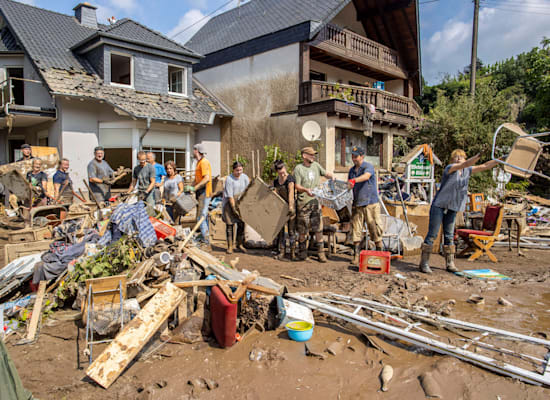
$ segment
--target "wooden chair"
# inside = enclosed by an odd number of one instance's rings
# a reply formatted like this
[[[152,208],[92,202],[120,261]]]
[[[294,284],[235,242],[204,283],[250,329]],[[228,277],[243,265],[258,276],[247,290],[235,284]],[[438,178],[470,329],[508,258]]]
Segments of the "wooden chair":
[[[495,205],[493,206],[488,206],[485,212],[481,231],[469,229],[458,229],[457,234],[459,237],[466,241],[468,246],[459,254],[462,255],[473,250],[475,252],[470,256],[468,260],[471,261],[475,260],[485,253],[492,262],[499,262],[495,256],[490,250],[499,235],[502,223],[504,212],[504,207],[501,205]]]

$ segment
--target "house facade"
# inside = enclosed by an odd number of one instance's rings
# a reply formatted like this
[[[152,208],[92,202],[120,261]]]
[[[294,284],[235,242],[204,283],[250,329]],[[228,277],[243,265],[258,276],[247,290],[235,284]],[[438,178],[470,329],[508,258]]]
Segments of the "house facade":
[[[24,143],[58,147],[60,155],[70,160],[70,172],[76,187],[83,187],[87,163],[93,158],[93,148],[99,145],[105,147],[106,159],[113,168],[134,166],[137,152],[141,149],[156,152],[158,162],[174,160],[179,171],[193,169],[192,146],[196,143],[206,144],[214,175],[220,174],[220,158],[221,138],[230,125],[231,111],[199,82],[193,74],[192,66],[202,58],[199,54],[130,19],[123,19],[109,25],[97,23],[96,7],[87,3],[78,4],[74,9],[74,15],[65,15],[9,0],[0,0],[0,87],[2,91],[0,118],[0,163],[8,163],[17,158],[20,145]]]
[[[407,135],[407,127],[416,124],[421,115],[421,109],[412,98],[420,92],[421,68],[419,43],[418,4],[417,0],[252,0],[213,18],[187,42],[186,46],[206,56],[193,66],[194,72],[234,113],[231,130],[222,140],[222,159],[228,153],[246,155],[270,143],[291,152],[310,144],[302,135],[302,126],[309,121],[316,121],[321,129],[320,140],[312,143],[319,148],[320,160],[330,171],[343,174],[351,165],[351,148],[356,145],[366,148],[368,160],[382,168],[391,169],[394,135]]]

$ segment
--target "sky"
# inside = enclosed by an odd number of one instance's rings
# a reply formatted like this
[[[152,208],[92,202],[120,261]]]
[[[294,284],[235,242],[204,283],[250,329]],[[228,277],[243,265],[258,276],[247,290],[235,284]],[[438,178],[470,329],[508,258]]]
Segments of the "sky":
[[[474,6],[472,0],[420,0],[420,28],[423,76],[429,84],[437,84],[446,74],[455,74],[470,63],[473,12]],[[478,56],[485,64],[491,63],[511,57],[539,45],[544,36],[550,37],[550,0],[480,0]],[[213,15],[227,10],[238,5],[238,0],[87,0],[98,8],[97,12],[99,22],[107,23],[107,18],[114,16],[118,19],[126,17],[131,18],[176,40],[184,43]],[[72,8],[80,2],[77,0],[20,0],[20,1],[67,14],[73,14]]]

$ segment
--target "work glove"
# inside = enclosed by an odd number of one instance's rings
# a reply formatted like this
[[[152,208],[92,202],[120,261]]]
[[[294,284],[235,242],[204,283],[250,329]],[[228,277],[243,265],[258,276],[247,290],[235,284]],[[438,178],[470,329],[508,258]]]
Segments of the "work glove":
[[[188,186],[185,186],[184,191],[187,192],[195,192],[195,187],[190,185],[186,185]]]
[[[348,189],[352,189],[355,185],[356,184],[356,180],[354,179],[349,179],[348,182]]]

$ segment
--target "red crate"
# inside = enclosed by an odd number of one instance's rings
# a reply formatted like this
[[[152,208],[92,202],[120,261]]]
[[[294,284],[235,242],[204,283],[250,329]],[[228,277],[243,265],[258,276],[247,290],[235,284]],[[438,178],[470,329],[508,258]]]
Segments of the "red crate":
[[[360,252],[359,272],[374,274],[389,274],[390,272],[391,253],[384,251],[378,251],[364,250]]]
[[[176,229],[172,227],[172,226],[161,221],[153,217],[149,217],[150,220],[156,233],[157,239],[162,239],[169,236],[175,236],[176,234]]]
[[[216,285],[211,289],[210,302],[211,328],[217,341],[221,347],[229,347],[235,344],[237,327],[237,304],[230,303],[222,291]]]

